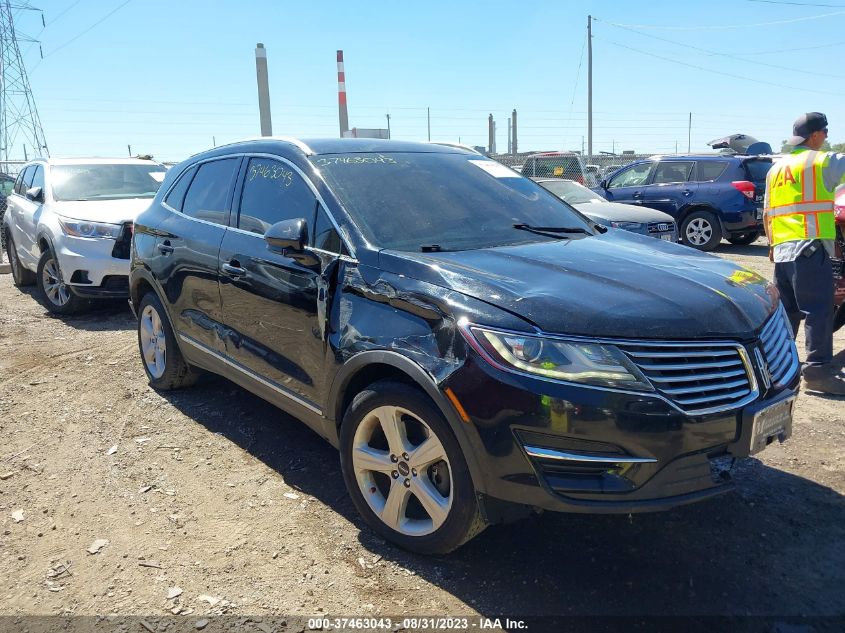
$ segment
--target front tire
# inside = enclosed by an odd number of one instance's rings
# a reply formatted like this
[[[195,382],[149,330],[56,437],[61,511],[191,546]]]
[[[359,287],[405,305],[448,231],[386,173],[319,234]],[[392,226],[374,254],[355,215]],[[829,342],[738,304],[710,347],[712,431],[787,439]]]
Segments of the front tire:
[[[138,343],[143,366],[151,387],[157,390],[166,391],[192,386],[198,379],[198,372],[187,363],[181,353],[164,309],[157,295],[153,292],[148,292],[141,300],[138,310]]]
[[[732,235],[727,238],[731,244],[744,246],[752,243],[758,239],[760,235],[759,231],[751,231],[751,232],[736,234]]]
[[[469,470],[459,444],[446,420],[426,395],[414,387],[391,381],[379,381],[355,396],[343,419],[340,436],[340,453],[342,470],[347,488],[358,511],[372,528],[388,540],[408,550],[422,554],[445,554],[457,548],[487,527],[481,516]]]
[[[76,295],[64,281],[58,260],[51,249],[47,249],[42,254],[38,262],[36,278],[39,295],[41,302],[50,313],[65,316],[80,313],[89,307],[88,301]]]
[[[25,287],[34,285],[36,281],[36,274],[29,270],[23,267],[17,254],[11,234],[7,230],[6,235],[6,251],[12,274],[13,282],[16,287]]]
[[[713,251],[719,244],[722,238],[722,232],[720,224],[714,214],[707,211],[693,211],[684,220],[681,227],[681,239],[684,244],[705,252]]]

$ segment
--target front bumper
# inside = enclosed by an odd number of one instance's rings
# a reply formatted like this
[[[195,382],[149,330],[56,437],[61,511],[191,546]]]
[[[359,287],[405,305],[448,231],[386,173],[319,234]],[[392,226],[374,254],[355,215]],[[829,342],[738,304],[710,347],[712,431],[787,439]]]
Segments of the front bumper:
[[[465,409],[477,434],[475,450],[484,479],[482,487],[490,498],[552,511],[591,513],[626,513],[664,510],[731,491],[729,468],[735,458],[749,455],[751,426],[756,412],[774,402],[795,395],[800,378],[797,373],[788,384],[772,390],[739,410],[693,416],[684,414],[652,394],[631,394],[556,383],[503,372],[477,358],[472,359],[443,386],[450,388]],[[791,427],[781,434],[781,440],[788,438]]]
[[[116,252],[121,255],[119,242],[112,239],[98,239],[80,238],[64,235],[60,241],[55,241],[53,245],[65,283],[78,295],[86,297],[128,297],[129,258],[115,256]]]

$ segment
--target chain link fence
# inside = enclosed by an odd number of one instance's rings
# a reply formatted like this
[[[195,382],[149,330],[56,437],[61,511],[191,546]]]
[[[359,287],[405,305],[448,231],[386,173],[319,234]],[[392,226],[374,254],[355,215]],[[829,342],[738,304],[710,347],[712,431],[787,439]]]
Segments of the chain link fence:
[[[576,180],[589,187],[599,186],[600,181],[616,170],[637,160],[647,158],[651,154],[633,154],[615,155],[603,154],[588,156],[567,152],[528,152],[515,154],[490,154],[491,158],[530,177],[555,177]]]
[[[7,196],[11,193],[14,182],[19,172],[26,163],[23,161],[9,161],[7,162],[0,162],[0,264],[5,263],[6,251],[6,239],[5,230],[3,230],[3,218],[5,214],[7,206]]]

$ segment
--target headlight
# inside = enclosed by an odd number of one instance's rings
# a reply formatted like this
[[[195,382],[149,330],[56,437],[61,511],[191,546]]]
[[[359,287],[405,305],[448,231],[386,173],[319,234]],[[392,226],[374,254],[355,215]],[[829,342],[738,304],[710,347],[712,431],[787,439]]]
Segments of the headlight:
[[[644,227],[642,223],[634,222],[611,222],[611,227],[632,231],[640,230]]]
[[[501,332],[470,326],[469,331],[470,335],[490,361],[508,371],[531,374],[550,379],[620,389],[653,391],[652,387],[640,371],[619,349],[612,345],[562,340]]]
[[[59,222],[65,234],[76,237],[91,238],[118,239],[122,230],[122,225],[92,222],[63,218],[59,218]]]

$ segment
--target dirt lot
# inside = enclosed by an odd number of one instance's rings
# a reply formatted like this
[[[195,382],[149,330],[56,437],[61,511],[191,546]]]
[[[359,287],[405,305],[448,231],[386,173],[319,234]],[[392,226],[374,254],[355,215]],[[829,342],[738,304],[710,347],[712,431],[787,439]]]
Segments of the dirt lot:
[[[264,615],[637,615],[845,615],[845,410],[842,399],[800,395],[793,439],[739,465],[737,494],[660,514],[625,516],[572,516],[548,514],[512,525],[492,527],[449,558],[429,559],[409,555],[372,536],[356,515],[343,486],[336,452],[298,422],[223,379],[209,378],[193,389],[161,397],[147,386],[137,352],[133,317],[125,304],[111,304],[86,317],[52,319],[30,294],[13,288],[10,275],[1,275],[0,288],[0,614],[121,614],[166,615],[178,610],[190,620],[209,614]],[[719,252],[771,278],[772,268],[760,243],[742,249],[724,244]],[[845,330],[836,334],[835,351],[845,349]]]

